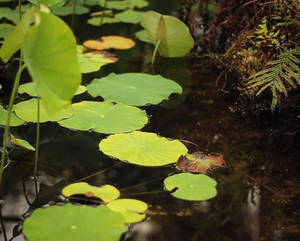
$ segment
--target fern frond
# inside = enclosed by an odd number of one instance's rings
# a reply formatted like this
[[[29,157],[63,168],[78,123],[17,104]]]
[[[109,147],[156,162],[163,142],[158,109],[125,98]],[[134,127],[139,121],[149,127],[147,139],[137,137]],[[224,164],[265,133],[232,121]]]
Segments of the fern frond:
[[[267,89],[270,89],[272,93],[272,97],[271,110],[274,110],[278,102],[279,95],[281,94],[288,95],[288,87],[297,88],[300,84],[300,60],[298,56],[300,55],[300,48],[296,48],[292,50],[287,50],[280,54],[277,60],[273,60],[266,63],[267,68],[258,72],[254,74],[248,78],[247,88],[255,88],[260,87],[255,96],[257,96]]]

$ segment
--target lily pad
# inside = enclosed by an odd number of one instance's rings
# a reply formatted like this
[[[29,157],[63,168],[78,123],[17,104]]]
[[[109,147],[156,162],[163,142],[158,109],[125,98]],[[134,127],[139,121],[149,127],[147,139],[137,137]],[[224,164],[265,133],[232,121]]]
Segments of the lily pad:
[[[86,101],[81,102],[73,104],[72,106],[74,114],[71,118],[60,121],[59,124],[67,128],[75,129],[84,131],[91,130],[101,133],[116,133],[129,132],[135,130],[140,129],[146,124],[148,120],[146,112],[134,107],[123,104],[114,104],[109,101],[100,102]]]
[[[145,0],[107,0],[109,1],[103,0],[99,0],[99,3],[101,7],[105,7],[111,9],[122,10],[130,8],[142,8],[147,6],[150,4]]]
[[[149,11],[144,14],[142,19],[141,24],[147,32],[147,37],[154,45],[158,45],[158,50],[161,55],[167,57],[180,57],[186,55],[194,45],[194,41],[191,35],[187,26],[182,22],[178,19],[172,16],[163,15],[154,11]]]
[[[23,231],[27,239],[31,241],[55,241],[59,240],[68,241],[81,241],[85,240],[94,241],[101,239],[101,241],[119,241],[122,234],[128,230],[124,223],[124,220],[121,214],[114,212],[104,205],[101,205],[96,208],[88,206],[79,206],[68,204],[61,206],[52,206],[48,208],[42,208],[35,210],[31,216],[24,221]]]
[[[7,18],[5,19],[9,20],[15,24],[17,24],[19,20],[19,14],[18,9],[14,9],[14,10],[10,8],[6,7],[1,7],[0,10],[0,21],[3,18]]]
[[[37,100],[38,99],[34,98],[29,100],[17,103],[18,104],[14,105],[13,109],[16,115],[21,119],[28,122],[37,122]],[[44,104],[41,100],[40,103],[40,123],[46,122],[49,121],[58,121],[62,119],[71,117],[73,113],[72,109],[69,105],[69,107],[58,112],[52,115],[48,114],[48,113]]]
[[[104,36],[100,38],[102,39],[100,40],[88,40],[83,43],[84,46],[90,49],[100,50],[111,49],[109,48],[120,49],[129,49],[135,46],[135,42],[132,40],[128,38],[120,36]]]
[[[77,54],[80,66],[81,72],[84,73],[88,73],[98,71],[103,66],[111,63],[115,63],[118,59],[113,55],[107,52],[101,51],[86,52],[85,54],[83,51],[83,46],[77,46]]]
[[[99,26],[103,24],[117,23],[121,22],[117,19],[112,17],[95,17],[88,19],[87,23],[95,26]]]
[[[52,12],[56,15],[61,16],[65,16],[73,14],[74,5],[72,4],[68,4],[64,6],[55,6],[51,8]],[[76,5],[75,10],[75,14],[78,15],[85,14],[89,12],[90,11],[89,8],[80,5]]]
[[[22,147],[28,150],[35,151],[35,148],[29,143],[27,141],[22,139],[16,138],[11,134],[10,137],[11,142],[15,145]]]
[[[216,196],[217,192],[216,188],[217,182],[211,178],[206,175],[202,174],[180,173],[182,174],[177,174],[167,177],[164,181],[165,188],[169,191],[172,191],[171,195],[177,198],[185,200],[194,201],[200,201],[207,200]]]
[[[119,212],[123,215],[125,223],[135,223],[141,221],[146,217],[145,213],[148,208],[148,205],[144,202],[139,200],[133,199],[117,199],[107,204],[107,207],[114,211]]]
[[[210,169],[216,167],[220,167],[224,165],[224,161],[223,156],[222,154],[214,153],[194,152],[194,153],[183,156],[178,160],[177,164],[176,164],[178,168],[186,172],[201,173],[205,173]]]
[[[147,32],[145,30],[141,30],[135,33],[136,38],[140,40],[141,41],[149,43],[152,43],[151,40],[150,41],[147,37]]]
[[[64,4],[65,2],[65,0],[27,0],[31,3],[37,6],[40,6],[41,4],[45,6],[50,7],[58,5],[60,6]]]
[[[134,73],[116,74],[112,73],[107,76],[100,79],[94,79],[87,87],[88,93],[94,97],[98,96],[117,102],[128,104],[128,105],[141,106],[148,104],[158,104],[163,100],[168,98],[172,93],[182,94],[182,89],[180,85],[173,81],[165,78],[159,75],[154,75],[139,73]]]
[[[110,202],[113,200],[117,199],[120,195],[120,193],[118,189],[111,185],[104,185],[100,187],[92,186],[85,182],[81,182],[77,183],[71,184],[63,188],[62,192],[64,196],[68,197],[73,195],[82,194],[89,198],[97,197],[105,202]]]
[[[177,140],[169,140],[163,137],[160,137],[154,133],[135,131],[130,133],[122,134],[111,135],[99,143],[99,147],[101,151],[105,154],[119,159],[122,161],[127,161],[130,163],[145,166],[161,166],[173,163],[175,163],[181,155],[185,155],[187,153],[187,149],[184,144]]]
[[[11,113],[10,122],[10,126],[18,126],[23,124],[24,122],[24,121],[20,119],[13,113]],[[0,125],[6,125],[7,115],[8,115],[8,111],[6,110],[0,105]]]
[[[15,26],[10,24],[2,23],[4,24],[0,24],[0,38],[4,38],[4,39],[14,30]]]
[[[113,16],[121,22],[126,23],[138,24],[141,20],[145,12],[132,10],[131,8],[120,13],[115,14],[115,16]]]

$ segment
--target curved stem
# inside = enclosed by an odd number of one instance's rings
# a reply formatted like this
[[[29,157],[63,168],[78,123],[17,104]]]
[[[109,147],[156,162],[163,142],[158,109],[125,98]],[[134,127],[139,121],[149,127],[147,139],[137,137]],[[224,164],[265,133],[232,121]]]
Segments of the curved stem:
[[[153,52],[151,64],[153,65],[155,61],[156,53],[157,55],[158,48],[160,44],[161,40],[158,40],[158,41],[155,46],[154,52]]]
[[[36,133],[36,137],[35,150],[35,154],[34,171],[34,176],[38,175],[37,174],[38,166],[39,148],[40,131],[40,97],[38,97],[37,100],[37,118]]]
[[[12,110],[12,108],[16,94],[18,90],[19,83],[22,71],[26,67],[25,63],[23,66],[21,62],[20,61],[20,66],[18,71],[16,75],[12,91],[9,102],[8,109],[8,113],[5,128],[3,138],[3,148],[1,157],[0,170],[0,185],[2,185],[3,169],[5,161],[6,150],[7,146],[7,142],[9,131],[10,126],[10,121]]]

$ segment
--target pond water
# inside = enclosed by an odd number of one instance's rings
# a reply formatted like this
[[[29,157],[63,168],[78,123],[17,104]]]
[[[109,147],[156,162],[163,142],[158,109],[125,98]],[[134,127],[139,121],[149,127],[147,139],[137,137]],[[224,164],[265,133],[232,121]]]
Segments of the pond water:
[[[173,165],[162,167],[142,167],[124,163],[106,156],[99,151],[98,142],[107,136],[91,132],[74,131],[61,127],[55,123],[41,124],[39,172],[40,190],[39,198],[35,199],[34,184],[31,177],[34,157],[34,153],[17,150],[11,154],[11,164],[5,171],[5,186],[2,208],[2,214],[8,237],[15,241],[26,240],[20,232],[23,220],[32,210],[47,204],[61,203],[61,189],[68,184],[83,180],[92,185],[114,184],[121,191],[122,197],[135,198],[147,202],[150,206],[146,220],[131,226],[130,231],[123,235],[122,240],[131,241],[188,241],[231,240],[256,241],[261,240],[288,241],[297,240],[299,233],[297,206],[299,202],[299,181],[298,177],[300,149],[299,144],[300,138],[298,113],[289,112],[278,115],[253,116],[233,112],[233,101],[218,90],[220,83],[215,83],[220,71],[208,58],[191,59],[187,58],[174,59],[158,58],[154,69],[146,65],[151,56],[153,47],[137,41],[137,46],[132,50],[116,51],[119,61],[115,64],[105,66],[98,72],[84,76],[84,84],[89,83],[93,78],[105,76],[109,73],[144,72],[160,74],[177,82],[185,89],[182,96],[174,96],[157,106],[148,106],[144,108],[150,117],[149,124],[142,130],[154,132],[169,138],[182,140],[188,147],[190,152],[201,151],[222,153],[226,162],[225,167],[212,170],[207,174],[218,181],[218,193],[216,197],[207,201],[193,202],[176,199],[163,190],[163,179],[170,174],[179,172]],[[74,31],[80,43],[88,39],[95,39],[102,35],[115,34],[133,38],[138,26],[118,24],[95,27],[86,24],[87,14],[75,18]],[[180,7],[181,1],[150,1],[150,8],[171,15]],[[29,124],[11,130],[31,143],[35,143],[35,125]],[[92,98],[86,94],[75,98],[75,101]],[[70,22],[72,17],[65,17],[66,21]],[[27,203],[24,192],[32,205]]]

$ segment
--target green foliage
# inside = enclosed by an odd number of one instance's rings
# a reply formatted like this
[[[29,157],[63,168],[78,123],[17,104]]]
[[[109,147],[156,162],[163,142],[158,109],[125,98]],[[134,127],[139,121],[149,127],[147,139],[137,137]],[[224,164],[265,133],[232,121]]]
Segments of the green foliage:
[[[87,87],[88,92],[94,97],[101,96],[105,99],[113,101],[130,105],[141,106],[148,104],[157,104],[166,99],[173,93],[182,94],[182,89],[180,85],[173,81],[165,78],[159,75],[154,75],[139,73],[134,73],[116,74],[112,73],[107,76],[100,79],[94,79]]]
[[[216,181],[206,175],[202,174],[180,173],[182,174],[177,174],[167,177],[164,181],[165,188],[169,191],[171,191],[171,195],[177,198],[185,200],[194,201],[201,201],[209,199],[215,197],[217,193],[216,187],[217,183]]]
[[[105,7],[109,9],[113,9],[120,10],[137,8],[141,8],[145,7],[149,5],[147,1],[145,0],[99,0],[99,3],[101,7]]]
[[[261,94],[265,89],[271,89],[273,98],[272,99],[271,110],[274,110],[278,102],[279,94],[284,94],[286,97],[288,94],[288,87],[297,88],[300,84],[300,59],[296,56],[300,55],[300,47],[295,49],[285,51],[279,55],[277,60],[270,61],[266,63],[267,68],[263,70],[256,73],[249,77],[248,88],[253,88],[260,87],[256,94],[257,96]]]
[[[14,30],[15,26],[10,24],[2,23],[4,24],[0,24],[0,38],[4,38],[4,39]]]
[[[185,155],[187,153],[187,149],[184,144],[177,140],[169,140],[163,137],[160,137],[154,133],[135,131],[130,133],[112,135],[103,140],[99,143],[99,147],[102,152],[107,155],[115,157],[122,161],[128,162],[133,164],[145,166],[161,166],[173,163],[175,163],[181,155]]]
[[[14,137],[11,133],[10,138],[11,142],[15,145],[19,146],[28,150],[35,151],[35,148],[29,143],[25,140]]]
[[[6,124],[7,114],[8,116],[8,111],[6,110],[0,105],[0,125],[4,125]],[[10,126],[18,126],[23,124],[24,122],[23,120],[19,119],[16,115],[12,113],[10,121]]]
[[[31,216],[25,219],[23,231],[28,241],[55,241],[59,240],[68,241],[84,241],[82,240],[97,241],[100,239],[102,241],[119,241],[122,234],[128,230],[124,223],[123,215],[113,211],[104,205],[101,205],[95,208],[88,206],[80,206],[68,204],[62,206],[52,206],[48,208],[42,208],[35,210]]]

